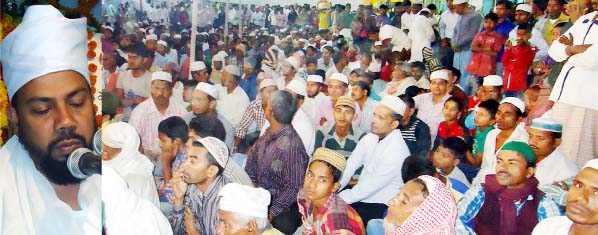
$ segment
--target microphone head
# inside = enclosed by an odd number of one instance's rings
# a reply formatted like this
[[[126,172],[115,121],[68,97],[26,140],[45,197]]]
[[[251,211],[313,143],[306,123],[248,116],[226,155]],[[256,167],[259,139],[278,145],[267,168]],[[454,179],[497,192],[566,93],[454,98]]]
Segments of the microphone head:
[[[93,137],[93,150],[97,155],[101,156],[102,154],[102,137],[101,139],[102,134],[102,130],[100,127],[96,132]]]
[[[84,174],[81,170],[79,166],[79,162],[84,154],[92,151],[86,148],[79,148],[75,150],[69,155],[67,162],[67,167],[70,173],[75,177],[81,179],[86,179],[88,176]]]

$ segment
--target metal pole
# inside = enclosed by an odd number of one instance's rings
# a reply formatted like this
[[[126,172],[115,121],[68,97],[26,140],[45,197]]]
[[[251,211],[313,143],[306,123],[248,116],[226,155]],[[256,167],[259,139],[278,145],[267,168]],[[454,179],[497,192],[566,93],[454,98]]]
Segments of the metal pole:
[[[224,45],[228,46],[228,21],[229,17],[228,12],[230,5],[230,0],[226,0],[224,11],[225,12],[224,33],[224,39],[223,39],[226,44]]]
[[[197,10],[197,0],[193,0],[192,3],[192,10],[191,17],[192,21],[191,30],[191,37],[190,56],[189,54],[190,59],[190,63],[194,62],[195,61],[196,49],[196,44],[197,24],[197,18],[196,14]],[[192,78],[191,76],[188,78]]]

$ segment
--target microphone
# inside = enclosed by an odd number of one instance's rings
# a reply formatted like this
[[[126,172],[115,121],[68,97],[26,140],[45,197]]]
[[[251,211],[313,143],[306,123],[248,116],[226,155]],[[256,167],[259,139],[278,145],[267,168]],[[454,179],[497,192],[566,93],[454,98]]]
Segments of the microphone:
[[[90,150],[86,148],[78,148],[69,155],[67,162],[67,167],[70,173],[75,177],[80,179],[84,179],[94,174],[101,174],[101,158],[96,154]]]

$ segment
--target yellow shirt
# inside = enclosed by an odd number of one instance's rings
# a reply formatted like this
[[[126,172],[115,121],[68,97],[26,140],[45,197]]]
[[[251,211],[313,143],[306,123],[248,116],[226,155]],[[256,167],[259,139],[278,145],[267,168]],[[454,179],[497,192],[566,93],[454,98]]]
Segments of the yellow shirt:
[[[552,32],[555,26],[556,25],[563,22],[567,22],[569,21],[569,17],[563,13],[561,13],[554,23],[551,23],[551,19],[547,18],[543,28],[542,33],[543,37],[548,44],[550,46],[552,42]]]
[[[271,229],[266,230],[261,234],[264,235],[285,235],[279,231],[278,230],[274,228],[269,228]]]

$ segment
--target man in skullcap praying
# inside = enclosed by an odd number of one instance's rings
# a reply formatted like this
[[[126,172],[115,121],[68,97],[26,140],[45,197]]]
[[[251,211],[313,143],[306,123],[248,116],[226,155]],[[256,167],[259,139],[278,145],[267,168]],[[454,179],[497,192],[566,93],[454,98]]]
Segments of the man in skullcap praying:
[[[20,25],[5,38],[1,45],[0,59],[3,69],[3,74],[12,106],[8,110],[8,116],[17,129],[16,135],[12,137],[0,151],[0,230],[0,234],[100,234],[102,229],[101,216],[101,175],[94,175],[85,179],[75,178],[67,168],[67,157],[75,150],[82,147],[91,148],[92,137],[97,127],[95,121],[87,62],[86,18],[66,19],[55,7],[48,5],[33,5],[28,8]]]

